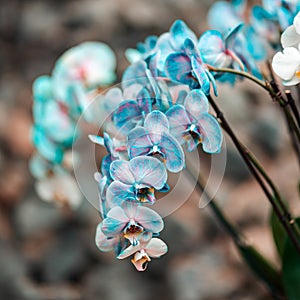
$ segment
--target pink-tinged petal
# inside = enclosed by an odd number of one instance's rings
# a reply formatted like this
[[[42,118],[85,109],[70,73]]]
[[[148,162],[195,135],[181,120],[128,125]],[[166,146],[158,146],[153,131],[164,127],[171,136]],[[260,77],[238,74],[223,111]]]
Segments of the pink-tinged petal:
[[[165,154],[166,160],[166,168],[171,172],[177,173],[183,169],[185,165],[185,158],[183,150],[181,146],[177,140],[172,136],[166,133],[162,135],[162,137],[160,147],[161,147],[164,154]]]
[[[188,93],[188,94],[184,102],[184,106],[185,106],[187,112],[190,114],[197,120],[199,119],[201,114],[205,112],[208,112],[209,108],[209,105],[208,100],[205,94],[200,90],[193,90]]]
[[[153,146],[152,142],[149,137],[149,133],[142,127],[137,127],[129,132],[127,139],[128,146],[129,150],[129,157],[131,158],[143,155],[147,155],[151,150]]]
[[[104,146],[104,141],[103,137],[94,135],[89,134],[91,135],[88,135],[89,139],[94,143],[99,145]]]
[[[281,43],[283,47],[284,48],[293,47],[297,48],[299,43],[300,43],[300,34],[298,33],[293,25],[291,25],[285,30],[281,36]]]
[[[208,153],[216,153],[220,152],[222,144],[223,137],[221,129],[219,124],[215,118],[206,112],[205,114],[203,114],[199,120],[199,124],[202,140],[202,142],[203,150]]]
[[[113,250],[115,246],[116,246],[118,242],[118,238],[107,238],[102,231],[101,227],[103,226],[100,223],[97,227],[96,231],[95,242],[100,251],[107,252]]]
[[[167,180],[167,173],[165,168],[163,164],[158,159],[151,157],[143,156],[133,158],[130,162],[130,168],[133,174],[134,174],[135,182],[141,184],[145,184],[153,187],[158,190],[162,188],[165,184]]]
[[[156,258],[161,256],[167,253],[168,249],[167,245],[161,240],[157,238],[152,238],[146,247],[146,249],[145,249],[149,256],[152,257]]]
[[[120,160],[116,160],[112,162],[110,166],[110,171],[111,177],[115,180],[121,181],[122,183],[127,184],[133,184],[135,181],[134,176],[132,172],[130,167],[130,163],[128,161]]]
[[[160,142],[162,133],[169,132],[169,123],[167,118],[164,113],[161,112],[156,110],[149,114],[146,118],[144,123],[144,127],[148,130],[151,135],[151,139],[154,144],[158,143]]]
[[[154,233],[158,233],[163,230],[164,225],[163,221],[161,217],[158,213],[151,209],[143,206],[138,206],[140,207],[137,207],[136,213],[134,217],[135,221],[141,225],[145,230],[150,231]]]
[[[134,246],[132,245],[131,245],[127,248],[122,251],[117,257],[119,259],[123,259],[128,257],[134,254],[138,251],[140,250],[140,244]]]
[[[142,252],[136,252],[133,259],[131,261],[137,270],[138,271],[145,271],[148,265],[148,264],[151,260],[147,253],[144,251],[140,251]]]
[[[109,186],[107,190],[106,198],[108,202],[111,207],[118,206],[125,201],[135,201],[136,199],[133,188],[131,185],[127,185],[119,181],[113,181]]]
[[[272,66],[275,73],[284,80],[287,81],[293,78],[296,72],[300,65],[300,53],[298,49],[290,47],[283,49],[283,52],[280,52],[276,53],[274,57],[273,56]]]
[[[185,109],[182,105],[175,105],[169,109],[166,113],[166,115],[169,121],[170,131],[173,136],[181,143],[185,143],[182,137],[183,132],[186,130],[191,123],[191,121],[188,116]]]

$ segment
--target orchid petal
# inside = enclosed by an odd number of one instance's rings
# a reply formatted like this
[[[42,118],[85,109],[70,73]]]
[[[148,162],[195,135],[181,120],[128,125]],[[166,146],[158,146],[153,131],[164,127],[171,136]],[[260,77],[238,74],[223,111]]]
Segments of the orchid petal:
[[[94,143],[99,145],[104,146],[104,138],[100,136],[94,135],[89,134],[88,136],[90,140]]]
[[[113,250],[117,243],[118,239],[116,238],[107,238],[104,233],[103,233],[101,228],[102,226],[101,222],[97,227],[96,231],[95,242],[100,251],[107,252]]]
[[[194,76],[196,77],[201,87],[201,89],[206,93],[204,94],[209,94],[210,88],[210,83],[209,78],[199,59],[199,58],[192,57],[191,59],[191,63]]]
[[[144,127],[136,127],[136,128],[130,131],[127,138],[128,148],[130,158],[143,155],[147,155],[150,151],[153,145],[152,142],[149,137],[149,133],[146,131]]]
[[[146,247],[146,249],[145,249],[149,256],[152,257],[156,258],[161,256],[167,253],[168,249],[167,245],[161,240],[157,238],[152,238]]]
[[[127,184],[134,184],[135,181],[134,176],[130,167],[130,163],[128,161],[120,160],[115,160],[117,161],[113,161],[110,167],[110,171],[111,177],[115,180],[121,181],[122,183]]]
[[[205,62],[209,64],[215,66],[219,66],[220,65],[218,57],[225,51],[222,34],[219,32],[215,30],[211,30],[207,31],[200,37],[199,44],[198,44],[201,55]]]
[[[138,206],[136,212],[134,219],[138,223],[146,230],[155,233],[161,232],[164,226],[164,225],[163,221],[161,217],[158,213],[151,209],[147,207],[142,206]]]
[[[122,251],[117,257],[119,259],[123,259],[128,257],[134,254],[138,251],[140,250],[140,244],[134,246],[132,245],[131,245],[127,248]]]
[[[175,138],[169,134],[166,133],[162,135],[162,137],[160,147],[163,148],[163,152],[165,153],[166,159],[166,168],[171,172],[177,173],[183,169],[185,164],[185,158],[183,150],[181,146]]]
[[[215,118],[209,114],[208,113],[204,113],[199,120],[198,124],[199,124],[202,140],[203,150],[208,153],[216,153],[220,152],[223,138],[222,132],[219,124]]]
[[[171,34],[169,33],[163,33],[158,39],[156,46],[157,51],[156,66],[159,71],[163,72],[164,70],[165,63],[168,56],[170,54],[175,51],[171,43]]]
[[[147,89],[145,88],[143,88],[139,93],[137,96],[137,102],[139,107],[144,114],[146,114],[150,113],[152,105],[152,100],[150,95]]]
[[[182,105],[177,104],[172,107],[166,112],[166,115],[169,121],[170,129],[171,134],[181,143],[185,142],[182,138],[183,133],[191,123],[191,121],[189,118],[185,109]]]
[[[135,101],[131,100],[133,101],[123,101],[115,111],[113,116],[113,120],[118,129],[123,133],[127,132],[135,127],[137,123],[137,119],[141,117],[141,113],[140,109]]]
[[[282,33],[281,38],[281,43],[284,49],[285,48],[292,47],[297,48],[300,42],[300,35],[296,30],[295,26],[291,25]]]
[[[125,201],[135,201],[136,199],[134,192],[133,187],[129,185],[127,185],[119,181],[113,181],[109,186],[107,190],[107,193],[106,197],[108,202],[112,207],[114,206],[118,206]]]
[[[184,41],[185,41],[187,37],[193,40],[197,40],[197,38],[196,36],[186,24],[181,20],[176,20],[173,24],[170,29],[170,31],[172,38],[171,42],[176,50],[183,50],[184,48]]]
[[[279,76],[286,81],[292,79],[295,73],[299,67],[300,65],[300,53],[298,49],[290,47],[283,49],[283,52],[277,52],[273,58],[272,65],[274,72]]]
[[[191,63],[190,58],[186,55],[182,53],[176,52],[178,53],[173,53],[168,56],[166,60],[165,66],[165,70],[166,74],[171,80],[179,82],[185,84],[189,85],[191,88],[196,87],[197,87],[198,84],[195,78],[193,78],[191,73],[192,71]]]
[[[119,206],[115,206],[108,212],[107,217],[103,220],[102,225],[102,232],[107,236],[116,236],[121,233],[121,232],[125,227],[129,221],[129,217],[125,214],[124,210]]]
[[[184,105],[187,112],[191,115],[197,120],[198,120],[201,114],[205,112],[208,112],[209,108],[209,105],[208,100],[205,94],[200,90],[193,90],[188,93],[188,94],[184,102]]]
[[[130,162],[130,168],[135,178],[135,183],[143,184],[154,187],[156,189],[161,189],[165,184],[167,180],[167,173],[165,168],[163,164],[157,159],[152,157],[144,156],[134,157]]]
[[[151,135],[151,139],[153,143],[157,143],[160,141],[162,133],[167,132],[169,132],[169,125],[168,120],[164,113],[161,112],[157,110],[151,113],[145,118],[144,125],[145,129],[149,131]]]
[[[140,60],[131,65],[124,71],[122,79],[122,88],[124,89],[133,84],[139,84],[143,86],[146,86],[148,80],[145,72],[147,68],[146,63],[142,60]]]

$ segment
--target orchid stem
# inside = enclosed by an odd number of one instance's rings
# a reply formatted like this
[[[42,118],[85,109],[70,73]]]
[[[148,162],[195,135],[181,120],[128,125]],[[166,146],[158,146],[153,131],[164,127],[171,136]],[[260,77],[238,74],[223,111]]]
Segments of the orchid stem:
[[[244,71],[241,71],[229,68],[216,68],[212,66],[208,65],[208,69],[214,72],[221,73],[229,73],[241,76],[247,78],[260,86],[268,92],[273,100],[277,101],[283,108],[287,116],[296,135],[300,143],[300,133],[299,128],[295,122],[294,118],[293,117],[287,107],[287,102],[282,96],[278,88],[278,92],[274,91],[274,87],[268,82],[263,81],[261,80],[249,73]],[[276,85],[275,81],[274,82]],[[300,121],[299,124],[300,126]]]
[[[248,168],[264,192],[267,197],[273,208],[275,213],[282,224],[295,247],[300,255],[300,236],[298,228],[291,216],[291,215],[283,202],[281,197],[277,189],[271,179],[267,175],[263,168],[258,162],[255,158],[253,154],[241,143],[231,128],[224,115],[216,103],[211,96],[208,96],[209,101],[215,111],[220,122],[223,128],[227,133],[230,137],[239,152],[246,164]],[[269,189],[270,187],[274,194],[273,196]],[[265,181],[268,183],[269,187],[266,186]]]

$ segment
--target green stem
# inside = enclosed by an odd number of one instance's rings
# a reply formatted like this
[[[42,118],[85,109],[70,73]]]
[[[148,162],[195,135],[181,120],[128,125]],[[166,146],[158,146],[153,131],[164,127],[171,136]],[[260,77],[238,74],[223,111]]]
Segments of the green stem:
[[[239,252],[246,263],[256,276],[258,276],[267,286],[273,295],[276,296],[276,299],[282,299],[282,295],[284,294],[282,286],[281,277],[279,273],[270,261],[266,258],[256,249],[246,241],[246,239],[239,231],[227,218],[224,214],[222,210],[218,205],[214,199],[208,194],[204,187],[203,179],[198,178],[196,188],[202,193],[210,200],[209,206],[217,219],[222,226],[232,239],[236,246]],[[184,170],[194,179],[196,178],[194,176],[189,169]]]

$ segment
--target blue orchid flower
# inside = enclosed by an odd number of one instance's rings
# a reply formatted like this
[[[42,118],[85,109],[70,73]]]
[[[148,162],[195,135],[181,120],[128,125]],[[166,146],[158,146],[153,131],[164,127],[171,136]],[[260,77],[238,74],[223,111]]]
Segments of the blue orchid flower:
[[[200,37],[198,45],[202,57],[205,63],[217,68],[235,68],[239,69],[244,70],[244,65],[242,61],[236,53],[234,47],[236,44],[235,40],[237,35],[240,31],[243,25],[244,24],[239,24],[228,33],[224,38],[220,32],[215,30],[211,30],[207,31]],[[221,81],[228,81],[234,84],[236,76],[229,74],[224,74],[220,76],[223,77]]]
[[[113,206],[119,205],[124,201],[132,201],[140,203],[149,203],[151,204],[155,202],[154,190],[162,191],[166,191],[167,173],[163,163],[156,158],[145,156],[140,156],[134,158],[129,161],[117,160],[111,163],[110,170],[111,176],[115,181],[110,184],[107,191],[107,201]]]
[[[169,32],[162,34],[159,38],[157,42],[155,50],[156,50],[156,57],[152,57],[156,60],[154,65],[157,70],[158,68],[158,75],[165,76],[165,69],[164,69],[167,58],[169,54],[176,52],[184,52],[185,47],[184,46],[185,39],[189,38],[190,39],[196,42],[197,38],[193,32],[186,24],[186,23],[181,20],[176,20],[170,28]]]
[[[212,83],[215,95],[217,95],[217,90],[215,81],[213,77],[204,65],[195,41],[189,38],[185,38],[183,45],[183,51],[179,51],[169,54],[166,59],[165,66],[164,70],[167,77],[176,82],[188,85],[191,89],[200,88],[208,95],[210,91],[210,83]]]
[[[138,95],[136,101],[132,100],[128,100],[121,103],[115,111],[113,115],[113,121],[116,127],[121,133],[126,134],[132,129],[134,128],[142,122],[143,118],[151,111],[152,107],[152,99],[149,93],[146,88],[143,88]]]
[[[192,151],[201,143],[204,151],[208,153],[216,153],[220,152],[222,143],[222,132],[219,124],[215,118],[208,113],[209,107],[207,98],[201,90],[192,90],[187,96],[184,102],[184,105],[180,105],[176,104],[167,111],[166,115],[169,121],[171,134],[176,137],[181,144],[186,142],[188,151]]]
[[[140,205],[136,203],[125,201],[120,206],[116,206],[111,209],[102,223],[102,231],[108,238],[113,238],[122,234],[125,238],[129,240],[131,244],[135,246],[139,243],[139,239],[141,235],[145,233],[145,231],[152,233],[148,236],[151,238],[152,234],[158,234],[162,230],[164,226],[163,220],[160,215],[151,209]]]
[[[173,136],[169,132],[169,123],[167,118],[161,111],[153,111],[145,118],[144,127],[138,127],[129,132],[128,137],[128,151],[131,158],[143,155],[160,155],[166,163],[166,168],[172,172],[179,172],[185,167],[185,160],[184,153],[181,146]]]

